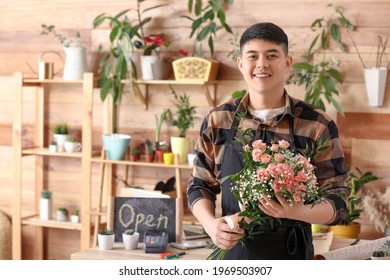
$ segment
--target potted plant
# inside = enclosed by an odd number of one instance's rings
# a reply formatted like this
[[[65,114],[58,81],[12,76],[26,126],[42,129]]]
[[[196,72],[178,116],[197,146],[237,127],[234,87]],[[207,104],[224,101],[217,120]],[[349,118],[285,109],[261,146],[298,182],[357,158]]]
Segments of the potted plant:
[[[195,44],[192,52],[192,56],[187,56],[173,61],[173,68],[176,81],[177,80],[197,80],[208,81],[215,80],[218,74],[219,64],[214,58],[214,39],[219,30],[224,30],[230,34],[233,34],[232,30],[226,20],[225,10],[226,4],[232,4],[233,0],[224,0],[207,1],[207,5],[204,5],[202,0],[198,1],[189,0],[187,6],[189,15],[183,15],[182,17],[189,19],[192,23],[189,38],[195,38]],[[210,59],[204,58],[203,46],[206,40],[210,53]],[[194,65],[199,65],[195,68],[194,70]]]
[[[111,250],[113,247],[115,239],[115,235],[113,231],[106,228],[107,229],[100,229],[98,232],[98,245],[101,250]]]
[[[77,142],[77,141],[76,137],[72,136],[69,136],[67,140],[65,141],[64,145],[64,149],[69,153],[78,152],[80,151],[82,146],[80,142]]]
[[[71,216],[70,217],[71,222],[74,223],[79,223],[80,219],[79,214],[79,210],[74,210]]]
[[[162,163],[163,161],[163,154],[167,149],[166,145],[167,147],[166,141],[160,141],[160,136],[161,130],[163,123],[167,120],[169,111],[167,108],[164,108],[162,113],[161,113],[160,117],[155,114],[156,127],[155,138],[155,147],[156,161]]]
[[[343,83],[342,73],[337,68],[340,63],[334,56],[327,55],[330,48],[331,41],[333,41],[342,52],[346,52],[341,39],[341,30],[339,24],[348,29],[353,28],[353,26],[343,14],[340,8],[329,3],[328,7],[332,7],[335,11],[328,19],[320,18],[314,20],[311,25],[312,31],[317,31],[316,35],[310,44],[309,48],[303,57],[303,62],[297,62],[292,64],[292,74],[287,78],[286,83],[291,84],[304,85],[306,90],[305,101],[325,111],[325,100],[330,104],[334,106],[337,111],[344,117],[344,113],[342,108],[335,98],[340,93],[335,85]]]
[[[361,200],[360,194],[361,190],[365,184],[379,179],[379,177],[375,176],[372,172],[368,171],[364,173],[358,168],[356,168],[357,174],[350,170],[348,172],[347,184],[352,189],[347,199],[348,206],[348,210],[341,221],[337,225],[328,227],[328,231],[333,231],[334,237],[347,238],[357,238],[360,232],[361,225],[355,222],[355,220],[359,219],[362,211],[361,206],[362,198]]]
[[[140,159],[141,151],[140,147],[134,147],[136,148],[132,148],[130,152],[130,160],[133,161],[138,161]]]
[[[149,139],[146,139],[145,144],[145,161],[148,162],[153,162],[154,160],[154,147],[152,143]]]
[[[99,61],[98,79],[100,88],[100,98],[104,102],[108,94],[111,94],[113,101],[113,110],[114,114],[113,123],[113,132],[117,134],[117,127],[119,112],[119,105],[124,92],[123,81],[128,79],[129,83],[128,89],[134,93],[136,93],[133,82],[138,78],[136,62],[133,56],[135,48],[134,42],[137,38],[144,42],[145,38],[142,27],[153,19],[150,17],[141,18],[147,12],[165,5],[157,5],[141,10],[141,5],[145,0],[137,0],[137,9],[125,9],[113,17],[105,13],[98,15],[93,22],[93,28],[97,28],[107,20],[111,29],[109,36],[110,47],[108,51],[104,51],[100,43],[98,52],[102,55]],[[126,15],[131,11],[135,11],[135,17],[131,19]]]
[[[56,124],[54,128],[54,135],[53,137],[54,139],[57,143],[57,151],[59,152],[63,152],[64,150],[64,144],[67,140],[69,138],[68,125],[65,123],[61,123],[63,124]]]
[[[54,25],[41,24],[42,29],[41,34],[46,35],[51,34],[58,39],[63,46],[66,54],[66,58],[64,66],[63,77],[64,80],[82,80],[84,73],[87,70],[86,52],[79,32],[76,33],[76,36],[72,37],[67,37],[57,32]]]
[[[389,37],[389,34],[384,41],[382,36],[378,36],[378,43],[377,48],[376,59],[374,67],[368,68],[363,60],[361,55],[353,38],[352,33],[353,28],[347,28],[347,32],[350,38],[357,53],[362,66],[364,70],[364,76],[369,105],[377,107],[383,105],[384,93],[386,84],[387,74],[390,63],[388,63],[384,68],[383,64],[383,56],[386,50]]]
[[[68,212],[67,208],[63,207],[61,207],[57,209],[57,221],[67,221],[68,219]]]
[[[109,133],[105,134],[102,134],[102,141],[106,155],[106,158],[110,160],[124,160],[128,151],[131,140],[131,136],[126,134],[116,133]]]
[[[190,105],[190,98],[187,94],[181,95],[177,95],[175,91],[172,88],[172,93],[174,96],[174,100],[173,102],[177,109],[176,115],[170,120],[170,125],[178,128],[179,132],[178,137],[171,137],[171,149],[174,154],[179,154],[179,163],[185,163],[187,160],[187,156],[189,148],[189,138],[186,137],[186,134],[189,128],[194,126],[196,118],[195,116],[196,112],[195,107]]]
[[[52,152],[57,152],[57,141],[53,139],[50,144],[49,147],[49,151]]]
[[[372,251],[371,260],[390,260],[390,241],[388,240],[384,242],[379,249],[373,252]]]
[[[41,191],[40,204],[40,219],[43,220],[49,220],[51,219],[52,211],[52,192],[46,189],[45,189]]]
[[[131,229],[126,229],[122,234],[122,238],[125,250],[132,250],[137,249],[137,248],[139,241],[139,233]]]

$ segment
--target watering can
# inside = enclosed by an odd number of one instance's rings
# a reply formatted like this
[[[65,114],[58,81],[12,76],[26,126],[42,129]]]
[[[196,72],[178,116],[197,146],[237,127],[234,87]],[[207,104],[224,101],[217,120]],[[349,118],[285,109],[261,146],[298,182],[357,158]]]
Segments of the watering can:
[[[42,53],[38,62],[38,73],[27,63],[27,64],[32,71],[36,74],[38,74],[38,75],[39,80],[52,79],[53,79],[54,75],[57,75],[62,69],[62,68],[56,72],[54,72],[54,63],[52,62],[47,62],[43,60],[43,57],[47,54],[51,53],[55,54],[59,56],[62,62],[63,65],[64,63],[63,59],[61,56],[58,52],[52,51],[47,51]]]

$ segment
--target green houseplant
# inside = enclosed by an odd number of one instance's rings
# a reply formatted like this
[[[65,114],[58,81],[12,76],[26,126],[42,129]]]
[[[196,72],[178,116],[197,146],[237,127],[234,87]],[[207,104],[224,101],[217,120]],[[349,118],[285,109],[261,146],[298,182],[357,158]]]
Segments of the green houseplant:
[[[113,247],[115,238],[115,234],[114,231],[110,230],[106,228],[107,229],[102,229],[98,230],[98,245],[101,250],[111,250]]]
[[[189,19],[191,22],[191,31],[188,38],[195,38],[195,43],[192,52],[192,56],[187,56],[173,61],[172,66],[173,64],[174,75],[176,80],[192,80],[211,81],[216,79],[219,68],[219,62],[214,59],[215,52],[214,41],[219,30],[223,30],[230,34],[233,34],[232,30],[226,20],[225,8],[229,5],[233,3],[233,0],[209,0],[205,6],[202,0],[189,0],[187,8],[189,15],[183,15],[182,17]],[[204,58],[203,46],[206,40],[210,53],[210,59]]]
[[[130,56],[135,50],[135,41],[140,40],[146,44],[143,30],[143,26],[151,21],[152,17],[142,17],[145,13],[165,5],[158,5],[142,10],[140,5],[146,0],[137,0],[137,9],[127,9],[122,11],[115,16],[111,16],[105,13],[98,15],[93,22],[93,28],[97,28],[102,25],[107,20],[111,29],[109,36],[110,47],[109,51],[105,51],[100,43],[99,47],[99,51],[102,55],[99,61],[99,69],[98,74],[99,84],[101,88],[100,93],[101,100],[104,102],[108,94],[111,94],[115,105],[120,104],[122,96],[125,93],[123,81],[128,79],[129,83],[129,90],[134,93],[136,92],[133,86],[133,81],[137,79],[138,75],[135,60]],[[115,113],[113,121],[114,133],[117,133],[117,125],[118,107],[115,107]],[[130,12],[135,12],[135,16],[131,19],[126,15]]]
[[[196,110],[195,106],[191,106],[190,102],[190,98],[187,94],[179,95],[172,89],[172,93],[174,97],[174,101],[173,102],[177,110],[176,114],[174,115],[170,121],[171,126],[177,127],[179,133],[178,137],[171,137],[171,149],[174,154],[179,154],[179,162],[184,164],[187,160],[187,156],[189,149],[189,139],[186,135],[189,128],[195,125],[196,116],[195,118]]]
[[[63,152],[64,150],[64,143],[68,140],[69,136],[68,126],[66,123],[63,123],[59,124],[55,124],[53,132],[54,132],[53,141],[54,139],[57,143],[57,151],[59,152]]]
[[[146,139],[145,142],[145,161],[148,162],[153,162],[154,160],[154,146],[150,140],[148,139]]]
[[[371,259],[374,260],[390,260],[390,241],[388,240],[384,242],[379,249],[373,252],[372,251]]]
[[[352,189],[347,199],[348,206],[348,210],[345,214],[343,218],[338,225],[332,226],[329,227],[329,230],[334,232],[334,237],[356,238],[360,232],[360,224],[356,223],[355,220],[359,219],[362,211],[361,206],[362,200],[359,193],[365,184],[379,179],[379,177],[375,176],[372,172],[368,171],[363,173],[358,167],[356,170],[357,174],[350,169],[348,170],[347,185]]]
[[[189,0],[187,6],[189,14],[195,16],[195,17],[184,15],[183,17],[187,18],[192,22],[191,27],[191,32],[189,36],[191,38],[195,38],[195,43],[193,51],[193,55],[203,56],[203,44],[206,39],[208,46],[212,58],[214,55],[214,40],[218,31],[222,29],[231,34],[233,34],[232,29],[226,21],[226,15],[225,13],[224,4],[232,5],[234,0],[209,0],[205,6],[202,0]]]
[[[328,7],[334,8],[334,12],[330,17],[326,19],[322,17],[314,20],[311,25],[312,32],[317,32],[308,49],[304,55],[302,62],[297,62],[292,65],[292,74],[287,78],[286,83],[289,84],[291,83],[304,86],[306,90],[305,101],[325,110],[325,100],[330,104],[334,106],[341,115],[344,115],[343,109],[334,96],[340,95],[336,85],[343,82],[342,74],[337,68],[340,63],[334,56],[328,58],[328,53],[331,41],[335,43],[340,51],[345,52],[345,48],[342,41],[341,32],[341,28],[351,29],[355,28],[344,15],[341,8],[329,3]]]

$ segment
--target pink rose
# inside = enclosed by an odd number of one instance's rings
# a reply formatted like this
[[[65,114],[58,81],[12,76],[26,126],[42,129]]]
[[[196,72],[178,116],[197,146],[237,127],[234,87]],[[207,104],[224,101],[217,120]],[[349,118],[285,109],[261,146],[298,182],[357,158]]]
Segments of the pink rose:
[[[261,157],[263,154],[263,153],[259,148],[258,150],[257,148],[253,150],[252,153],[252,157],[253,161],[258,162],[260,162],[261,158]]]
[[[269,174],[265,168],[259,168],[257,171],[257,177],[260,182],[266,182],[270,179],[270,175]]]
[[[273,164],[269,164],[267,168],[266,169],[269,174],[274,177],[275,177],[279,174],[278,173],[276,166]]]
[[[282,149],[286,149],[290,146],[289,142],[288,142],[284,140],[280,140],[279,142],[278,140],[279,145]]]
[[[266,164],[270,162],[271,158],[272,157],[268,154],[263,154],[260,158],[262,163]]]
[[[305,172],[301,171],[299,171],[297,175],[295,177],[295,181],[300,182],[306,182],[308,178]]]
[[[280,163],[281,162],[284,160],[284,155],[277,153],[275,154],[274,155],[275,161]]]
[[[256,149],[260,149],[264,150],[266,148],[266,144],[261,141],[263,140],[256,140],[252,143],[252,147]]]
[[[279,149],[279,145],[277,144],[272,144],[272,147],[271,145],[270,150],[275,152]]]

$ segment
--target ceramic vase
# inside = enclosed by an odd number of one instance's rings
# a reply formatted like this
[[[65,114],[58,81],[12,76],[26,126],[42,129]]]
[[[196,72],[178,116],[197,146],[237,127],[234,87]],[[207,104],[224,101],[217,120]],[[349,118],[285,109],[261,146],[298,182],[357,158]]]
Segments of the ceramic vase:
[[[86,52],[85,48],[79,47],[68,47],[63,49],[65,50],[66,56],[64,68],[63,77],[64,80],[82,80],[83,78],[84,72],[86,72],[87,71]]]
[[[51,217],[52,209],[52,199],[44,198],[40,198],[40,219],[43,220],[49,220],[53,217]]]
[[[387,74],[387,69],[382,67],[383,68],[378,68],[364,69],[364,75],[367,95],[368,97],[368,101],[370,106],[375,106],[375,107],[383,105],[384,94],[385,90]]]

